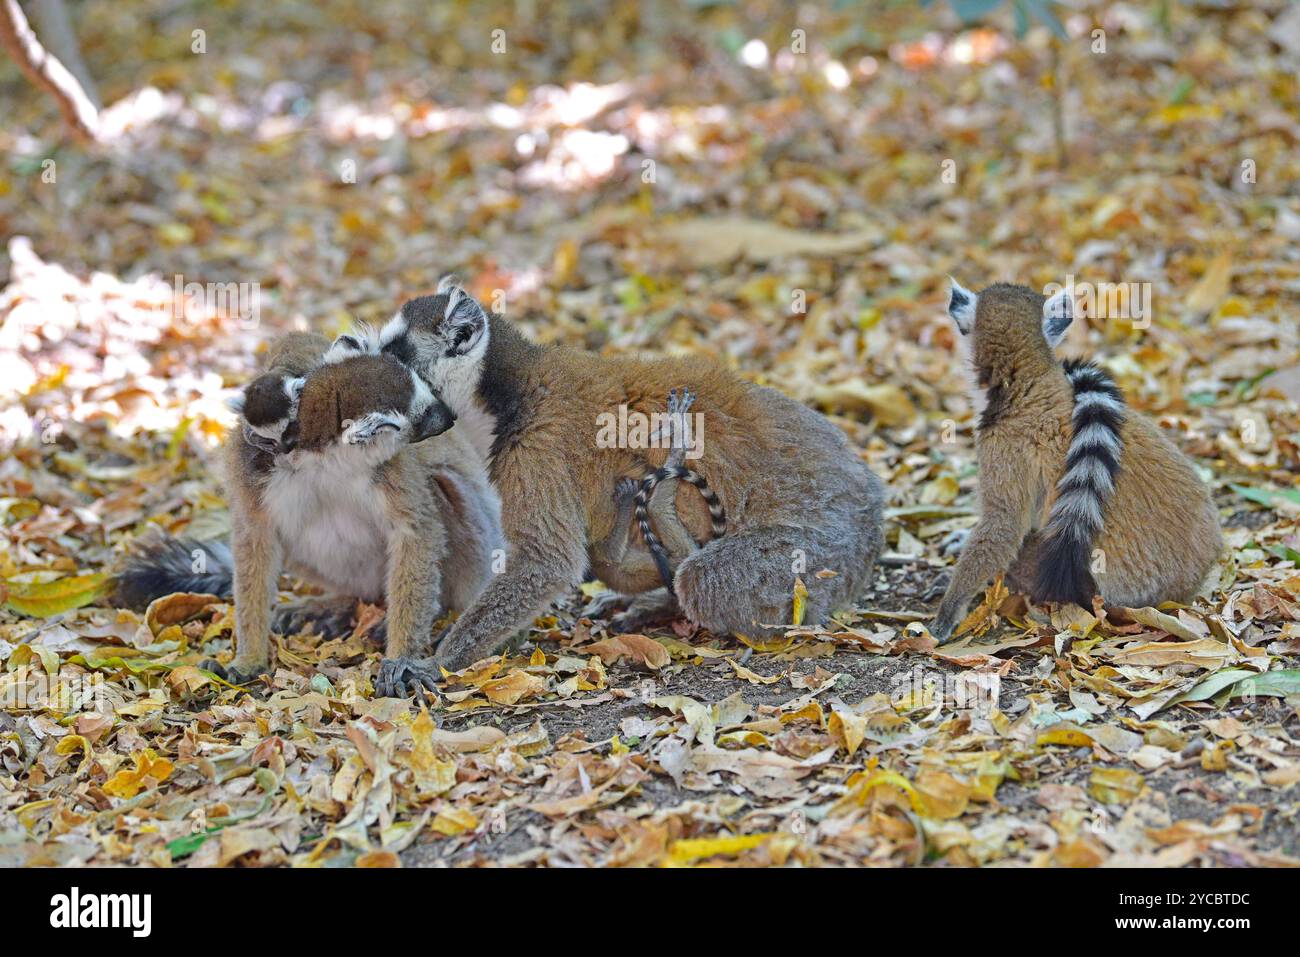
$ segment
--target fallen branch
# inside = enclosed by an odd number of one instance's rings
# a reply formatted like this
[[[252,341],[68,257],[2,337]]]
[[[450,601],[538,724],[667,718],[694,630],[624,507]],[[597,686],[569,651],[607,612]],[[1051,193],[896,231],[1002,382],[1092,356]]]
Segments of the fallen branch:
[[[0,0],[0,46],[4,47],[33,84],[51,94],[57,102],[67,124],[79,140],[92,142],[98,140],[98,110],[74,75],[55,57],[44,48],[29,24],[16,0]]]

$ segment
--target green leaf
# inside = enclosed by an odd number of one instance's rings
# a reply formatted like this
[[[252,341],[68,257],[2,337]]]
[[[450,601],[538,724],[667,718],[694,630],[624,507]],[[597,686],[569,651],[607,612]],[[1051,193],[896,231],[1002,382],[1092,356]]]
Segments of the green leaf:
[[[1258,672],[1247,669],[1228,669],[1215,673],[1188,691],[1176,696],[1168,702],[1168,706],[1188,701],[1201,701],[1211,698],[1220,691],[1231,686],[1244,679],[1260,676]]]
[[[1252,697],[1257,696],[1286,697],[1300,693],[1300,669],[1287,669],[1258,673],[1243,669],[1230,669],[1216,673],[1190,690],[1172,699],[1169,706],[1186,701],[1200,701],[1209,699],[1221,692],[1227,691],[1226,697]]]
[[[1279,500],[1300,505],[1300,491],[1292,489],[1262,489],[1246,486],[1231,484],[1230,488],[1242,498],[1270,507],[1278,507],[1280,504]]]
[[[1195,85],[1193,78],[1185,76],[1181,78],[1179,82],[1170,96],[1168,101],[1170,105],[1180,105],[1186,102]]]
[[[1255,391],[1262,382],[1277,371],[1275,367],[1269,367],[1254,377],[1238,381],[1234,386],[1232,392],[1233,397],[1239,401],[1246,399],[1248,393]]]
[[[223,827],[213,827],[202,833],[191,834],[171,841],[166,845],[173,861],[190,855],[197,851],[210,837],[224,829]]]
[[[82,665],[93,670],[112,670],[125,669],[137,675],[148,673],[168,673],[178,665],[145,658],[126,658],[113,654],[100,655],[95,652],[87,654],[77,654],[68,659],[69,663]]]
[[[1291,561],[1300,566],[1300,552],[1290,547],[1283,544],[1278,544],[1269,547],[1268,551],[1281,559]]]
[[[1233,697],[1239,697],[1253,694],[1259,696],[1286,697],[1300,693],[1300,669],[1283,669],[1267,672],[1252,679],[1244,679],[1233,687]]]

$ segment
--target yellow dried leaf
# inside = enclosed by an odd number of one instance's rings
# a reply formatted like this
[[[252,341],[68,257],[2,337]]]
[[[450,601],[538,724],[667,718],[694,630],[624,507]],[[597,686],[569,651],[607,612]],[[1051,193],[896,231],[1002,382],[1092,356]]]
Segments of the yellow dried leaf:
[[[998,575],[992,584],[986,591],[982,602],[966,616],[954,632],[954,638],[971,632],[976,637],[987,632],[998,623],[997,609],[1009,595],[1009,591],[1004,584],[1002,575]]]
[[[155,599],[148,607],[145,618],[153,634],[157,636],[165,626],[180,624],[198,616],[211,605],[221,603],[222,599],[215,595],[196,593],[175,593]]]
[[[867,720],[866,716],[839,710],[834,710],[827,724],[827,730],[831,735],[850,757],[854,754],[864,739],[867,725]]]
[[[512,705],[528,698],[539,696],[545,689],[546,683],[543,678],[515,669],[504,677],[488,681],[481,685],[480,689],[489,700],[497,704]]]
[[[638,634],[623,634],[592,643],[583,649],[599,657],[604,664],[612,664],[625,657],[652,670],[657,670],[671,662],[670,653],[664,645],[646,636]]]
[[[767,736],[757,731],[751,730],[742,730],[725,733],[718,736],[716,742],[718,746],[726,748],[759,747],[768,746],[769,740]]]
[[[765,676],[756,673],[740,664],[735,659],[728,659],[728,661],[738,677],[748,681],[753,684],[766,685],[774,684],[782,679],[783,675]]]
[[[695,839],[682,839],[673,842],[668,855],[668,863],[672,865],[688,865],[697,861],[720,855],[733,855],[758,847],[773,837],[773,833],[760,833],[756,834]]]
[[[1041,732],[1036,739],[1037,746],[1050,745],[1062,745],[1072,747],[1090,747],[1094,740],[1085,732],[1075,727],[1058,725]]]
[[[884,383],[870,385],[861,379],[855,378],[831,385],[818,385],[811,390],[811,397],[818,405],[851,412],[868,412],[883,427],[893,427],[907,425],[916,417],[915,407],[905,391],[895,385]]]
[[[478,818],[471,812],[462,808],[449,808],[438,813],[430,823],[432,829],[447,836],[454,836],[475,829],[478,825]]]
[[[749,647],[757,651],[767,653],[780,653],[789,649],[794,644],[794,638],[788,637],[781,637],[766,639],[755,639],[738,632],[734,636]]]
[[[353,865],[360,868],[398,868],[402,866],[399,856],[392,851],[382,850],[374,850],[359,855]]]
[[[70,734],[60,740],[55,749],[56,754],[66,755],[78,750],[82,751],[82,759],[77,769],[78,774],[89,764],[93,756],[93,750],[87,739],[79,734]]]
[[[103,791],[109,795],[128,799],[133,797],[146,787],[150,787],[168,779],[174,769],[172,763],[167,758],[161,758],[150,748],[134,756],[135,768],[120,770],[104,784]]]
[[[82,607],[92,603],[107,593],[113,583],[105,572],[84,575],[63,577],[50,582],[32,583],[7,581],[0,585],[0,593],[5,595],[4,605],[16,613],[37,618],[46,618]]]
[[[439,759],[434,744],[435,725],[427,709],[423,709],[412,724],[413,747],[408,764],[413,772],[418,792],[424,796],[436,796],[444,793],[456,783],[456,766],[454,762]]]
[[[1217,306],[1228,294],[1232,271],[1233,258],[1230,250],[1223,248],[1214,258],[1197,284],[1188,295],[1185,301],[1187,308],[1194,314],[1202,316],[1212,313]]]
[[[792,607],[792,624],[797,627],[803,624],[807,601],[809,594],[807,587],[800,577],[796,577],[793,590]]]
[[[1089,794],[1096,800],[1109,804],[1129,804],[1140,794],[1146,783],[1140,773],[1125,768],[1096,768],[1092,771],[1088,788]]]
[[[966,809],[971,797],[972,789],[969,783],[946,771],[938,769],[924,768],[917,774],[915,786],[920,795],[924,798],[925,815],[931,819],[946,820],[959,817]]]
[[[873,769],[857,772],[846,781],[847,794],[837,802],[837,807],[848,805],[864,806],[872,792],[881,787],[891,787],[900,791],[906,796],[914,811],[924,816],[927,810],[924,799],[909,780],[896,772],[879,769]]]
[[[791,723],[800,720],[808,720],[813,722],[820,728],[825,726],[824,712],[819,702],[813,700],[794,712],[784,713],[779,717],[782,724]]]

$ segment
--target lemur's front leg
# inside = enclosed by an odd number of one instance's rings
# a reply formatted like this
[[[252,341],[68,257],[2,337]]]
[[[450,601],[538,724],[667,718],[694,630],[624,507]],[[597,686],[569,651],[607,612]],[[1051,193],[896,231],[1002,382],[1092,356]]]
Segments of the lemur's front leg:
[[[435,690],[441,673],[425,658],[432,642],[432,628],[440,610],[439,597],[442,591],[442,565],[448,558],[447,533],[427,485],[420,476],[402,476],[408,480],[402,492],[385,494],[385,499],[395,530],[389,549],[387,584],[386,649],[375,684],[375,695],[382,697],[403,697],[419,693],[422,689]]]
[[[555,598],[579,583],[587,566],[586,518],[571,477],[563,464],[534,463],[528,473],[498,477],[503,501],[529,502],[528,508],[507,509],[503,514],[503,527],[510,549],[505,569],[494,578],[439,642],[433,658],[435,665],[457,671],[497,652],[513,634],[530,623]]]
[[[254,495],[236,491],[232,497],[232,555],[234,562],[234,582],[236,629],[236,655],[230,665],[223,667],[214,661],[203,662],[205,666],[236,684],[247,683],[270,669],[270,639],[272,610],[283,560],[282,548],[269,517],[258,505]]]
[[[1030,504],[1028,494],[1017,488],[981,489],[981,518],[966,540],[956,567],[930,629],[931,634],[941,643],[946,642],[965,615],[970,600],[997,575],[1006,571],[1018,554],[1030,528]]]
[[[624,478],[616,482],[613,495],[616,515],[610,534],[595,545],[593,550],[599,561],[611,565],[621,565],[626,557],[634,515],[635,497],[640,485],[640,480],[631,478]]]

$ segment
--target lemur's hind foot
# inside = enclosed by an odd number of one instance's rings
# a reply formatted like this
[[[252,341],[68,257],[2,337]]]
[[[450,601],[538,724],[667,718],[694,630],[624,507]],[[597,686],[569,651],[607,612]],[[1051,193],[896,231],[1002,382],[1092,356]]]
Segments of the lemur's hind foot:
[[[295,635],[305,633],[318,633],[327,638],[337,638],[349,634],[355,621],[356,599],[343,597],[324,597],[320,598],[301,598],[275,606],[272,613],[272,630],[283,635]]]
[[[581,612],[581,616],[594,620],[605,620],[617,609],[628,605],[633,601],[635,596],[611,590],[596,595],[584,606]]]
[[[202,669],[210,671],[223,680],[235,685],[244,685],[252,683],[261,677],[270,673],[269,667],[261,665],[238,665],[234,662],[227,666],[222,665],[214,659],[205,659],[198,666]]]
[[[617,634],[635,633],[650,628],[664,625],[682,616],[682,611],[675,595],[666,588],[659,588],[636,596],[625,611],[610,620],[610,632]]]
[[[379,673],[375,682],[375,697],[397,697],[402,698],[420,695],[423,690],[436,692],[441,675],[438,669],[431,661],[408,657],[382,658]]]

